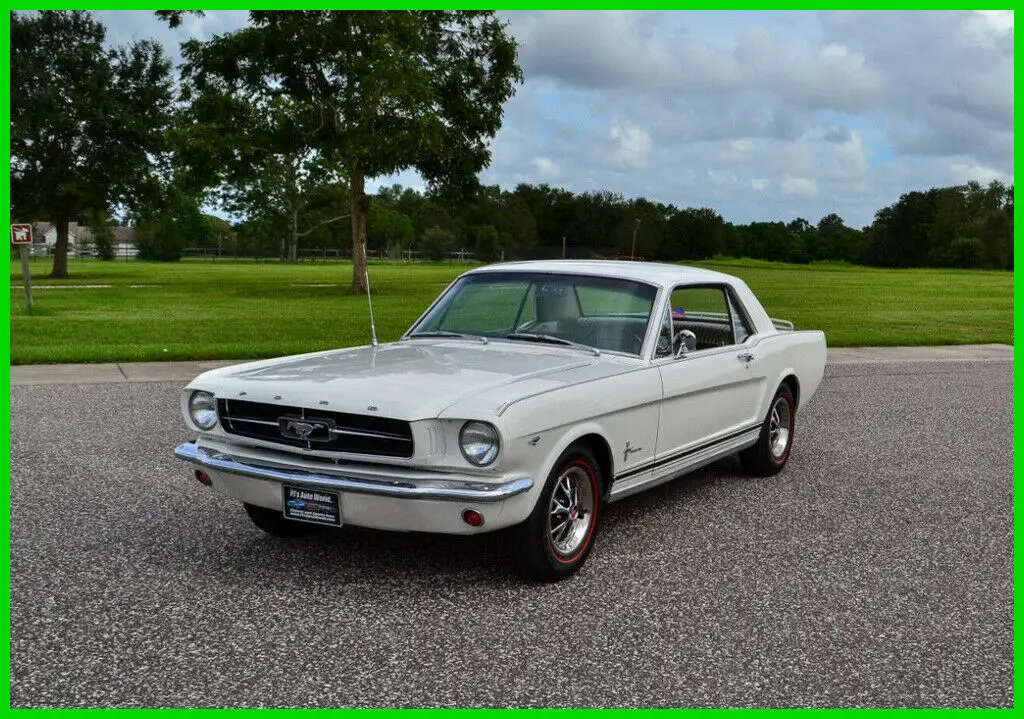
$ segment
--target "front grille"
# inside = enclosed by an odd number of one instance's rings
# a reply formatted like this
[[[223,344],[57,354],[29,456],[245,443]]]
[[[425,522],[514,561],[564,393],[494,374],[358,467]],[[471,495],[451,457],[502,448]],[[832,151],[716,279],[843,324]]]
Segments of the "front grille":
[[[410,423],[400,420],[238,400],[217,399],[218,411],[222,427],[230,434],[292,446],[329,451],[407,458],[413,456],[413,441]],[[323,441],[312,441],[283,436],[278,420],[283,417],[302,418],[308,420],[325,420],[332,424],[329,430],[330,439]]]

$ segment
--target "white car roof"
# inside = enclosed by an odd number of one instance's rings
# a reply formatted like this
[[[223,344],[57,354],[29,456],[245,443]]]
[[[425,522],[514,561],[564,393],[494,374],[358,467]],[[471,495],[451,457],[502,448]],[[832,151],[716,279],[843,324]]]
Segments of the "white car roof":
[[[523,261],[494,264],[472,270],[465,274],[474,274],[484,272],[519,271],[577,274],[618,278],[644,282],[661,286],[669,286],[679,284],[712,282],[734,284],[737,280],[733,276],[710,270],[682,265],[648,262],[605,260],[545,260],[541,261]]]

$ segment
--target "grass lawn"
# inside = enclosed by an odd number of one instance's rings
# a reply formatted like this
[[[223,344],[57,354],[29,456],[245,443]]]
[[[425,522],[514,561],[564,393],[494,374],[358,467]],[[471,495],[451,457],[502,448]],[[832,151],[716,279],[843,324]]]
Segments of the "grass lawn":
[[[283,265],[276,262],[188,261],[170,264],[70,259],[70,279],[50,280],[51,259],[32,261],[34,313],[26,314],[18,261],[11,261],[11,362],[28,363],[257,358],[369,343],[370,333],[365,298],[351,294],[351,265],[342,263]],[[824,329],[830,346],[924,345],[997,342],[1013,343],[1012,272],[925,270],[884,270],[831,265],[805,266],[738,260],[696,263],[745,278],[772,316],[792,320],[798,328]],[[448,283],[469,265],[380,263],[369,266],[378,339],[388,341],[398,338]],[[78,288],[69,285],[106,285],[110,287]]]

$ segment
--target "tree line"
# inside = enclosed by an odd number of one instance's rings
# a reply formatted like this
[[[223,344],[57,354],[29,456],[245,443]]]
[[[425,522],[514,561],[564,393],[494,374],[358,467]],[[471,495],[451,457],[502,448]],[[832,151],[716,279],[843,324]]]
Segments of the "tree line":
[[[871,225],[858,229],[850,227],[834,212],[814,222],[804,219],[733,224],[712,208],[683,208],[607,192],[576,193],[544,185],[521,184],[511,190],[486,185],[466,201],[452,205],[433,195],[395,185],[370,196],[366,246],[373,255],[398,259],[410,256],[433,260],[445,259],[460,251],[471,252],[477,260],[618,257],[635,257],[664,261],[700,260],[719,256],[752,258],[793,263],[832,261],[883,267],[940,267],[1013,269],[1013,188],[994,181],[987,186],[974,182],[965,185],[909,192],[877,212]],[[256,257],[285,257],[286,217],[263,214],[238,224],[180,238],[181,247],[216,248],[222,253]],[[300,247],[343,255],[351,245],[350,227],[325,223],[347,192],[341,184],[320,190],[305,203],[308,222],[319,226],[300,240]]]
[[[353,289],[363,291],[364,246],[376,255],[442,258],[466,250],[481,260],[562,257],[630,257],[674,261],[726,256],[793,262],[836,261],[891,267],[932,266],[1013,269],[1013,188],[997,182],[911,191],[877,212],[870,226],[852,229],[837,213],[812,221],[729,223],[713,208],[680,207],[605,191],[579,194],[545,185],[481,186],[476,177],[490,161],[488,143],[500,127],[503,106],[522,79],[515,42],[492,13],[451,11],[251,11],[249,25],[235,32],[182,44],[184,63],[177,78],[159,44],[148,40],[111,50],[104,48],[105,27],[86,11],[11,13],[11,215],[19,221],[45,219],[58,225],[53,275],[67,276],[67,226],[72,220],[103,227],[115,211],[134,223],[140,258],[175,261],[188,248],[294,261],[312,247],[353,258]],[[417,170],[428,185],[424,193],[393,185],[368,196],[365,181],[409,169]],[[246,220],[233,225],[203,212],[209,206]],[[159,11],[172,29],[180,23],[182,11]]]

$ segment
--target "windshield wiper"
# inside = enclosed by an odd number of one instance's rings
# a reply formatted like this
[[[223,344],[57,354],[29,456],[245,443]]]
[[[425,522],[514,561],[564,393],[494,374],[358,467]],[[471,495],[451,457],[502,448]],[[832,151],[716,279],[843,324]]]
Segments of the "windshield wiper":
[[[445,330],[428,331],[416,332],[409,335],[404,339],[424,337],[425,338],[446,338],[469,339],[480,342],[484,344],[488,344],[488,338],[477,335],[469,335],[457,332]]]
[[[514,332],[506,335],[506,338],[512,340],[520,340],[569,346],[591,352],[597,357],[601,351],[597,348],[552,335],[520,332]]]

